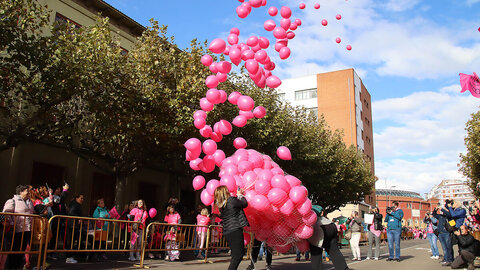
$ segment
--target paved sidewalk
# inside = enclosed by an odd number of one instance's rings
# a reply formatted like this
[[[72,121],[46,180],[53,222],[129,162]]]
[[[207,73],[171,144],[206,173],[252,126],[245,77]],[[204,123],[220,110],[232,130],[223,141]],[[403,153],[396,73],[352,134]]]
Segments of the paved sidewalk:
[[[407,241],[402,241],[401,262],[387,262],[388,253],[388,249],[386,245],[381,245],[380,260],[378,261],[365,260],[358,262],[351,261],[351,252],[349,247],[344,247],[341,250],[345,257],[350,268],[356,270],[370,270],[374,269],[397,270],[413,270],[420,269],[424,270],[443,269],[451,269],[440,265],[439,260],[430,259],[430,251],[428,241],[424,240],[411,240]],[[228,256],[211,258],[210,263],[205,264],[197,260],[191,260],[180,262],[169,262],[157,259],[145,261],[145,265],[153,269],[192,270],[202,270],[227,269],[229,257]],[[112,257],[112,260],[106,262],[90,263],[81,263],[73,265],[68,265],[61,263],[54,263],[52,269],[138,269],[123,258],[117,260]],[[272,265],[274,270],[311,270],[310,262],[303,260],[299,262],[294,261],[296,255],[285,255],[275,256]],[[264,270],[266,265],[264,261],[259,261],[256,265],[256,270]],[[333,270],[332,263],[324,261],[324,270]],[[248,266],[249,261],[243,261],[238,269],[243,270]],[[362,259],[367,253],[367,247],[362,245],[361,249]]]

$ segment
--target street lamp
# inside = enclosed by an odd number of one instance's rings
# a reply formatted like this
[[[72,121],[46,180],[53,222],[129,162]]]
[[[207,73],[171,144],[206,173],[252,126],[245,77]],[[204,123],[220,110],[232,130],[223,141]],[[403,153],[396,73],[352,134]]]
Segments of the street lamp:
[[[396,188],[396,186],[390,186],[390,187],[387,191],[387,206],[385,207],[389,207],[390,206],[389,203],[389,196],[391,196],[392,190],[394,188]]]

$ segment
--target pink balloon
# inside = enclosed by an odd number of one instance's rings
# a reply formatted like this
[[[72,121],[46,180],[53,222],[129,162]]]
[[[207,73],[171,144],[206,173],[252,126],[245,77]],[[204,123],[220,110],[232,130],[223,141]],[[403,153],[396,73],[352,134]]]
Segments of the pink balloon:
[[[194,151],[186,150],[186,161],[191,161],[196,159],[200,157],[201,151],[196,150]]]
[[[248,160],[253,164],[251,165],[255,168],[259,168],[263,167],[263,164],[264,162],[260,155],[253,155],[251,153]]]
[[[320,8],[320,4],[316,3],[314,6],[315,9],[319,9]]]
[[[261,6],[262,4],[262,0],[249,0],[249,4],[250,3],[252,7],[257,8]]]
[[[280,27],[275,27],[274,31],[273,29],[273,34],[275,38],[279,39],[283,39],[286,38],[286,32],[284,28]]]
[[[206,66],[210,66],[213,62],[213,58],[210,55],[206,54],[201,57],[201,63]]]
[[[278,12],[278,9],[275,7],[273,6],[268,9],[268,14],[271,16],[276,16]]]
[[[295,207],[293,202],[289,199],[287,199],[287,200],[280,208],[280,212],[285,215],[287,216],[291,214],[293,212],[294,208]]]
[[[281,206],[287,200],[288,196],[286,192],[282,189],[273,187],[273,188],[270,189],[267,196],[272,205],[277,206]]]
[[[245,62],[245,67],[249,73],[257,73],[258,69],[259,69],[259,65],[257,61],[252,59],[250,59]]]
[[[201,137],[202,136],[206,138],[210,137],[211,133],[212,133],[212,129],[210,125],[206,125],[201,129],[200,130]]]
[[[302,23],[301,19],[295,19],[295,21],[294,22],[298,25],[296,26],[301,26],[302,24]]]
[[[220,100],[220,94],[218,90],[214,88],[210,89],[209,89],[206,94],[206,97],[208,101],[214,104],[218,104]]]
[[[293,203],[297,204],[301,204],[305,201],[308,194],[306,188],[305,188],[302,186],[294,186],[296,187],[292,187],[289,193],[289,197]]]
[[[213,155],[207,155],[205,156],[204,157],[202,162],[203,166],[204,167],[199,166],[202,171],[206,173],[208,173],[212,172],[215,168],[215,161]]]
[[[299,238],[302,239],[306,239],[310,238],[313,234],[313,232],[314,232],[312,227],[307,225],[301,225],[294,231],[294,235]]]
[[[230,34],[234,34],[238,36],[240,34],[240,30],[238,28],[235,27],[231,28],[230,33]]]
[[[214,197],[208,193],[206,189],[205,189],[201,192],[200,196],[202,203],[207,206],[212,204],[214,201]]]
[[[219,131],[222,135],[229,135],[232,131],[232,126],[229,121],[224,120],[220,120],[219,123],[218,127]]]
[[[265,169],[261,171],[258,174],[258,179],[261,180],[265,181],[269,183],[270,183],[271,178],[273,177],[273,173],[268,169]]]
[[[208,112],[209,111],[213,110],[214,106],[215,105],[210,102],[209,102],[207,98],[201,98],[200,101],[200,106],[202,109],[203,110]]]
[[[200,149],[201,145],[201,141],[199,139],[195,138],[190,138],[184,143],[184,147],[189,150],[194,152],[195,151]]]
[[[285,217],[285,222],[290,228],[295,229],[302,223],[302,221],[298,214],[298,213],[293,212],[290,215]],[[293,203],[292,204],[293,206]]]
[[[282,246],[277,246],[276,245],[275,250],[282,254],[287,254],[290,250],[292,247],[291,243],[286,245]]]
[[[282,6],[284,7],[281,7],[280,13],[283,18],[290,18],[292,14],[292,12],[290,8],[286,6]]]
[[[308,199],[307,199],[300,205],[301,206],[297,209],[300,214],[304,216],[308,214],[312,211],[312,204],[310,200]]]
[[[258,179],[255,184],[255,190],[257,194],[266,195],[267,195],[270,189],[270,185],[269,181],[266,181],[262,179]]]
[[[336,38],[336,43],[341,43],[341,38],[339,37]]]
[[[224,52],[223,53],[223,54],[228,55],[229,55],[229,54],[231,47],[229,46],[227,46]]]
[[[216,77],[219,82],[225,82],[227,80],[228,76],[228,75],[224,73],[220,73],[220,72],[216,74]]]
[[[220,54],[221,53],[225,50],[226,46],[226,44],[224,40],[219,38],[216,38],[210,43],[209,48],[210,51],[216,54]]]
[[[282,82],[281,81],[279,78],[273,75],[269,76],[266,80],[266,85],[271,88],[276,88],[281,85]]]
[[[239,39],[238,35],[233,34],[229,34],[229,36],[227,38],[228,43],[231,45],[237,44],[239,40]]]
[[[190,167],[194,170],[200,170],[200,167],[203,161],[202,159],[198,158],[189,162]]]
[[[205,83],[206,84],[208,88],[214,88],[218,86],[219,82],[215,75],[211,75],[206,78]]]
[[[244,127],[247,123],[247,118],[245,116],[239,115],[240,116],[236,116],[232,122],[232,124],[238,127]]]
[[[225,154],[223,150],[218,149],[218,151],[217,149],[213,155],[215,162],[215,164],[219,167],[220,167],[222,163],[225,158],[226,155]]]
[[[200,176],[196,176],[193,180],[192,183],[193,187],[195,190],[199,190],[203,188],[205,185],[205,179],[204,177],[199,175]]]
[[[291,31],[288,31],[287,34],[287,39],[291,39],[295,38],[295,33]]]
[[[209,70],[213,73],[218,73],[217,64],[217,62],[213,62],[209,67]]]
[[[255,60],[256,60],[261,63],[263,64],[266,59],[268,55],[266,51],[262,50],[260,50],[255,53]]]
[[[224,174],[227,175],[236,175],[238,172],[237,166],[233,164],[227,164],[229,165],[225,165],[224,170]]]
[[[150,218],[154,218],[157,214],[157,210],[154,208],[150,208],[149,213]]]
[[[222,134],[218,132],[219,133],[215,132],[212,132],[210,136],[211,139],[218,143],[219,142],[223,139],[223,135]]]
[[[242,94],[238,92],[234,91],[236,92],[232,92],[228,97],[228,100],[231,104],[236,105],[237,105],[237,101],[240,96],[242,96]]]
[[[240,110],[239,113],[239,115],[246,117],[247,120],[254,118],[254,115],[252,111],[246,111]]]
[[[251,239],[251,235],[248,233],[243,233],[244,239],[244,245],[245,247],[248,246],[249,242],[250,244]]]
[[[269,208],[270,206],[270,204],[268,200],[265,196],[257,194],[250,203],[252,207],[258,211],[263,211]]]
[[[286,18],[282,18],[280,22],[280,25],[283,29],[287,31],[288,29],[289,31],[289,28],[291,24],[291,23],[290,19]]]
[[[230,192],[232,192],[236,191],[237,185],[236,187],[236,182],[233,176],[231,175],[224,175],[220,180],[220,185],[222,186],[226,186]]]
[[[276,42],[274,47],[277,52],[280,52],[281,49],[287,46],[282,42],[278,42],[278,41]],[[265,67],[267,69],[269,69],[266,64]],[[271,64],[270,62],[269,64]]]
[[[295,30],[299,27],[298,26],[294,21],[293,24],[292,22],[289,28],[291,30]],[[288,33],[287,36],[288,38]]]
[[[232,66],[230,62],[226,61],[222,61],[217,64],[217,68],[220,73],[228,74],[231,70]]]
[[[297,178],[291,175],[286,175],[288,176],[285,176],[286,181],[287,181],[291,188],[296,187],[294,186],[299,186],[301,185],[301,181]]]
[[[271,31],[275,29],[276,25],[276,23],[272,20],[266,20],[264,23],[264,29],[267,31]]]
[[[241,137],[236,137],[233,143],[233,144],[236,149],[243,149],[247,147],[247,143],[245,139]]]
[[[238,171],[240,174],[244,174],[246,172],[251,170],[252,168],[252,163],[248,161],[240,161],[238,164],[238,168],[237,166]]]
[[[238,65],[241,61],[241,53],[240,49],[236,48],[232,48],[230,51],[229,56],[231,61],[236,65]]]
[[[287,224],[278,223],[274,225],[273,232],[274,235],[280,238],[286,238],[291,236],[292,231],[293,230],[286,225]]]
[[[265,37],[260,37],[259,40],[259,44],[262,49],[266,49],[268,48],[270,43],[268,39]]]
[[[237,15],[241,18],[246,18],[249,14],[250,13],[249,9],[243,6],[238,6],[236,9]]]
[[[288,47],[284,47],[280,49],[279,54],[279,55],[281,59],[286,59],[290,56],[290,52],[291,53],[289,48]]]
[[[227,99],[227,95],[225,91],[223,90],[219,90],[220,94],[220,103],[224,103]]]
[[[198,111],[195,111],[193,115],[194,119],[198,118],[202,118],[206,119],[207,117],[207,115],[205,111],[201,110],[196,110]]]
[[[280,159],[285,160],[290,160],[292,159],[290,151],[287,147],[283,146],[281,146],[277,148],[277,155]]]
[[[253,47],[257,45],[258,43],[258,38],[255,36],[250,36],[247,40],[247,42],[246,42],[248,46]]]
[[[249,111],[253,109],[255,104],[253,99],[252,98],[248,96],[243,95],[239,97],[237,101],[237,105],[241,111]]]
[[[316,220],[317,220],[317,216],[315,212],[311,211],[311,213],[303,217],[302,216],[302,220],[306,225],[313,226],[311,225],[315,224]]]
[[[207,182],[206,189],[209,195],[214,196],[214,191],[215,193],[216,188],[220,186],[220,182],[218,180],[214,179],[213,179]]]
[[[299,242],[296,245],[300,252],[305,252],[310,250],[310,246],[308,241],[307,240],[303,240]]]
[[[306,6],[305,3],[301,3],[299,6],[300,9],[305,9]]]
[[[254,59],[255,53],[254,54],[253,50],[247,50],[243,51],[241,56],[242,60],[246,61],[250,59]]]
[[[274,188],[279,188],[286,192],[289,192],[291,188],[286,179],[285,176],[281,175],[274,175],[271,179],[271,186]]]
[[[352,51],[352,46],[351,45],[347,45],[346,48],[346,49],[350,51],[351,49]]]
[[[328,21],[325,19],[324,18],[321,22],[321,23],[323,26],[327,26],[328,25]]]
[[[341,20],[342,16],[339,14],[337,14],[336,17],[337,20]]]

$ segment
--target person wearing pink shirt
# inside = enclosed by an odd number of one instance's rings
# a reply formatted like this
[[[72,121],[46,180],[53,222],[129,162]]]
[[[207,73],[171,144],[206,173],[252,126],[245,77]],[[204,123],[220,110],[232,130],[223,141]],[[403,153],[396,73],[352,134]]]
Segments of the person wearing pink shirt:
[[[173,206],[168,206],[167,209],[167,214],[163,220],[169,224],[180,224],[181,222],[181,218],[180,216]]]
[[[200,214],[196,216],[197,220],[197,225],[200,226],[206,226],[204,227],[198,227],[196,228],[197,234],[197,247],[201,248],[202,249],[205,243],[205,241],[207,233],[207,227],[206,227],[210,222],[209,213],[207,208],[203,208]],[[197,257],[201,259],[205,258],[204,257],[200,251]]]
[[[368,244],[369,246],[367,256],[367,260],[371,259],[373,251],[372,252],[374,241],[375,243],[375,255],[374,259],[377,260],[379,259],[380,249],[380,239],[381,233],[383,229],[382,221],[383,217],[379,212],[379,208],[375,207],[369,212],[374,215],[372,224],[369,225],[368,238]]]
[[[177,226],[173,226],[169,228],[170,233],[165,236],[165,237],[169,236],[169,238],[166,238],[166,246],[167,250],[165,260],[171,260],[169,261],[179,260],[179,257],[180,253],[178,250],[178,246],[176,242],[176,234]],[[173,206],[168,206],[167,209],[167,214],[164,219],[164,221],[168,223],[173,225],[180,224],[181,222],[181,217],[178,212],[177,212]]]
[[[143,232],[145,225],[146,220],[148,217],[148,213],[146,205],[143,199],[139,199],[136,203],[135,208],[130,211],[130,215],[133,216],[133,221],[141,221],[142,224],[139,224],[137,230],[132,229],[132,237],[131,241],[132,249],[136,249],[136,257],[134,256],[134,252],[130,252],[129,260],[131,261],[140,260],[140,250],[142,246]]]

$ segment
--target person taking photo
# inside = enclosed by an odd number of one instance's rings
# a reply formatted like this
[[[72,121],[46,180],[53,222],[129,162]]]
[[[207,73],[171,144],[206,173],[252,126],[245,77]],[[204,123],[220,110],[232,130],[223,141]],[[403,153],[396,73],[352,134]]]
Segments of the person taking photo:
[[[394,200],[391,207],[387,207],[386,212],[386,216],[384,222],[387,222],[387,236],[389,252],[389,257],[386,261],[392,261],[394,260],[398,262],[400,261],[400,242],[402,230],[402,220],[404,215],[403,210],[399,208],[399,202]]]

